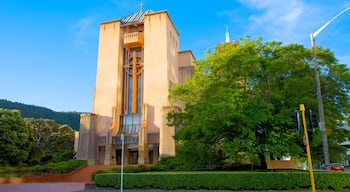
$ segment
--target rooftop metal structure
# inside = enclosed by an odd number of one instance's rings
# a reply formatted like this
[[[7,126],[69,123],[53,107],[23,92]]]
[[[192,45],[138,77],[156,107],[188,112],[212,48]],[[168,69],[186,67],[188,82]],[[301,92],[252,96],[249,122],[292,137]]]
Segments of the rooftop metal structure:
[[[140,11],[133,13],[121,19],[121,25],[123,26],[135,24],[139,23],[143,23],[144,21],[145,15],[149,13],[153,13],[153,11],[151,10],[140,10]]]

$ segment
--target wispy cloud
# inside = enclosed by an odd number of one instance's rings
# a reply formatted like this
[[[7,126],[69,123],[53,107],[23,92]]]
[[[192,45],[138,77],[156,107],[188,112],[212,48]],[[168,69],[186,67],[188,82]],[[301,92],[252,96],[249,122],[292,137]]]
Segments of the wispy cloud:
[[[97,31],[98,27],[96,20],[91,16],[88,16],[88,17],[81,18],[74,23],[70,28],[74,36],[75,47],[82,47],[86,45],[89,41],[91,36],[97,35]]]
[[[137,0],[111,0],[110,2],[115,5],[115,6],[118,10],[118,12],[121,12],[125,17],[126,15],[139,10],[140,8],[140,4],[142,3],[146,8],[147,10],[147,3],[146,5],[145,1]]]
[[[99,27],[101,22],[120,18],[125,16],[131,12],[139,10],[140,1],[134,0],[106,0],[103,4],[89,11],[86,16],[78,19],[72,24],[69,29],[73,35],[74,39],[75,48],[85,49],[86,45],[90,43],[92,39],[98,38]]]
[[[345,0],[341,3],[335,4],[327,0],[291,0],[287,1],[283,0],[238,0],[242,7],[242,8],[226,11],[225,15],[231,19],[234,25],[235,24],[243,25],[244,33],[253,37],[261,36],[266,41],[274,40],[282,42],[285,44],[292,43],[304,44],[307,48],[311,46],[309,34],[317,30],[338,13],[350,5],[350,0]],[[321,46],[329,48],[334,51],[341,62],[346,63],[350,63],[348,53],[341,48],[344,41],[348,41],[349,34],[346,28],[348,22],[344,17],[350,18],[345,15],[333,22],[318,38],[317,41]],[[234,12],[240,11],[240,15]]]
[[[299,17],[303,11],[304,9],[304,3],[296,0],[286,1],[272,0],[268,1],[248,0],[241,0],[241,2],[246,3],[250,6],[255,8],[259,10],[263,10],[265,11],[261,14],[257,15],[252,15],[250,19],[257,23],[257,24],[271,22],[275,24],[279,24],[287,22],[290,23],[294,23]]]
[[[256,30],[260,32],[259,36],[261,36],[267,40],[273,40],[282,41],[286,43],[304,43],[308,42],[308,35],[316,30],[331,18],[339,11],[348,5],[350,1],[344,2],[344,7],[336,7],[326,0],[311,0],[307,1],[303,0],[291,0],[287,1],[283,0],[266,0],[262,1],[258,0],[238,0],[242,5],[250,9],[251,13],[248,17],[250,22],[247,24],[246,29],[249,34],[256,34]]]
[[[255,0],[240,0],[241,3],[247,6],[251,9],[256,10],[249,17],[250,24],[248,26],[248,30],[250,33],[254,33],[254,31],[260,31],[262,36],[267,36],[267,38],[276,40],[287,39],[291,40],[296,38],[297,33],[301,26],[298,25],[303,17],[306,9],[306,6],[303,1],[297,0],[281,1],[283,0],[267,0],[263,1]]]

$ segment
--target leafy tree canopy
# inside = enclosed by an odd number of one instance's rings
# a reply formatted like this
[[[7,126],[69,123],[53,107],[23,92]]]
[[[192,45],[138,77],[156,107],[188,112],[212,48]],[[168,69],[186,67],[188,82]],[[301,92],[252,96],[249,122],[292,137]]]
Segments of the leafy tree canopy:
[[[52,120],[48,119],[41,119],[25,118],[25,121],[31,132],[33,136],[34,145],[35,149],[40,150],[40,155],[36,155],[38,156],[51,154],[57,156],[65,151],[74,151],[74,142],[75,132],[72,128],[67,125],[61,125]]]
[[[26,118],[25,121],[27,125],[31,131],[32,134],[34,139],[34,146],[44,155],[47,151],[47,145],[50,135],[59,131],[59,124],[54,121],[55,120],[46,119],[42,119]]]
[[[303,134],[297,134],[290,116],[294,111],[299,109],[299,104],[305,104],[306,108],[317,112],[316,86],[314,79],[314,71],[311,63],[312,59],[311,50],[297,44],[282,45],[282,43],[274,41],[263,43],[261,38],[254,40],[247,37],[241,39],[239,43],[231,43],[219,44],[212,53],[208,53],[205,59],[196,62],[193,79],[188,81],[183,85],[176,85],[171,91],[169,96],[172,102],[185,106],[183,111],[169,114],[170,124],[182,128],[174,137],[179,143],[177,150],[177,156],[189,166],[208,167],[221,167],[244,159],[259,160],[262,167],[266,166],[265,160],[270,158],[277,159],[286,154],[299,158],[305,156],[302,138]],[[320,77],[327,129],[331,129],[332,133],[328,138],[331,160],[337,161],[346,149],[338,144],[350,137],[349,131],[338,127],[350,110],[349,99],[350,73],[346,65],[339,64],[330,50],[317,47],[317,60],[321,69]],[[311,147],[313,158],[319,161],[323,159],[320,131],[316,130],[313,136]]]
[[[46,143],[49,152],[58,154],[68,150],[70,150],[72,151],[74,147],[74,137],[75,135],[74,130],[67,125],[61,125],[59,128],[58,132],[55,132],[51,133],[49,137],[48,136],[47,145]]]
[[[9,110],[0,108],[0,151],[1,149],[0,156],[0,165],[18,165],[27,160],[31,145],[31,141],[30,132],[20,114],[19,110]]]
[[[59,161],[71,159],[74,157],[74,143],[75,131],[67,125],[61,125],[50,119],[44,119],[22,118],[21,114],[19,110],[0,109],[0,165],[12,165],[10,166],[23,165],[26,163],[33,165],[43,161],[41,159],[49,158],[55,161]]]

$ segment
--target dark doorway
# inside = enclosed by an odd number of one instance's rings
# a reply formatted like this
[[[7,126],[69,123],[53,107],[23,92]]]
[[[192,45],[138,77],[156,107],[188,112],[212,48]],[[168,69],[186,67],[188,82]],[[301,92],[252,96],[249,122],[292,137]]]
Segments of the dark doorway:
[[[116,163],[117,165],[121,165],[121,162],[122,150],[116,150]]]
[[[130,151],[130,155],[129,164],[137,164],[138,162],[138,151]]]
[[[153,152],[154,154],[153,150],[150,150],[148,153],[149,159],[149,163],[152,164],[153,164]]]

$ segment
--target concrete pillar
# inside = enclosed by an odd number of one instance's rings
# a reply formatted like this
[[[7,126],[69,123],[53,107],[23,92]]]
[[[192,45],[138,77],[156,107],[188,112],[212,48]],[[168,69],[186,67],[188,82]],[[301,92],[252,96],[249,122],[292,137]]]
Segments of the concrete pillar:
[[[138,138],[139,136],[138,151],[138,164],[141,165],[147,164],[149,163],[148,150],[147,130],[148,108],[148,104],[143,104],[142,109],[142,122],[139,133]]]
[[[147,164],[149,163],[148,150],[147,133],[146,129],[147,125],[146,121],[143,121],[142,125],[139,132],[139,136],[138,153],[138,164],[141,165]]]
[[[112,145],[110,144],[105,146],[105,154],[104,165],[115,165],[116,163],[116,158],[115,156],[116,152],[116,148]]]
[[[148,148],[147,145],[143,144],[139,144],[138,153],[138,164],[141,165],[148,164],[149,162],[148,152]]]
[[[130,153],[129,153],[127,145],[125,145],[124,148],[124,160],[123,158],[124,162],[124,166],[127,165],[129,165]]]
[[[168,126],[167,114],[175,110],[176,110],[176,108],[172,106],[164,106],[162,109],[162,120],[163,118],[162,126],[160,129],[160,134],[159,149],[160,157],[164,157],[175,156],[175,141],[173,137],[175,133],[175,127],[173,126]]]

